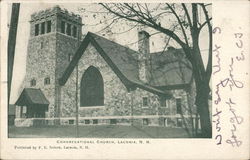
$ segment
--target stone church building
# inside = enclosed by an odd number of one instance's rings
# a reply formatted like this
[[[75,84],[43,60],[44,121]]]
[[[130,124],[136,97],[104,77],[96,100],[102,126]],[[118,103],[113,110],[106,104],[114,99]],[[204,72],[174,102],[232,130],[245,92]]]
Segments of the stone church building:
[[[181,49],[177,49],[170,47],[165,52],[150,53],[150,36],[146,31],[140,30],[138,33],[138,52],[90,32],[83,36],[82,33],[82,18],[57,6],[31,15],[30,24],[30,36],[28,44],[26,70],[26,74],[19,97],[16,102],[16,113],[15,126],[22,126],[45,125],[72,125],[76,124],[76,113],[78,113],[79,125],[105,125],[109,124],[126,125],[146,125],[180,127],[188,126],[189,127],[194,124],[194,116],[196,112],[194,104],[195,90],[192,74],[191,66]]]

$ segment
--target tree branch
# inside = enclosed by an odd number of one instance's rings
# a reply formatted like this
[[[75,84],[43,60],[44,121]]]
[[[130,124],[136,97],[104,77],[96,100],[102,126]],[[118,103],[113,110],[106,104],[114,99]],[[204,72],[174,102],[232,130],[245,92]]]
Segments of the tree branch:
[[[113,19],[111,23],[106,26],[102,29],[96,32],[97,33],[99,33],[107,29],[108,28],[109,28],[114,24],[116,20],[120,19],[120,17],[117,17]]]
[[[209,23],[207,22],[212,20],[212,17],[210,18],[203,23],[199,26],[199,33],[205,25]]]
[[[162,27],[151,20],[147,18],[143,20],[146,20],[144,21],[141,19],[134,19],[125,15],[123,15],[114,11],[114,10],[109,8],[109,6],[107,6],[103,3],[100,3],[100,5],[101,5],[107,10],[111,13],[124,19],[126,19],[130,21],[142,24],[146,26],[148,26],[162,32],[163,33],[171,37],[183,48],[188,48],[187,44],[180,39],[174,32],[168,29]]]
[[[212,26],[210,22],[210,19],[208,13],[204,4],[200,4],[203,10],[206,20],[208,28],[209,34],[209,51],[208,62],[206,68],[206,78],[208,84],[210,79],[211,78],[212,68]]]
[[[189,44],[186,33],[183,26],[181,21],[179,17],[175,11],[171,6],[170,4],[166,3],[170,10],[171,10],[173,14],[176,18],[181,28],[182,32],[183,33],[186,44],[189,46]]]
[[[188,22],[190,26],[191,29],[192,27],[192,23],[190,15],[184,3],[182,3],[182,6],[185,12],[185,14],[187,17]]]
[[[192,13],[193,23],[192,30],[191,35],[192,33],[193,47],[193,53],[194,63],[196,64],[195,68],[198,72],[198,77],[200,81],[203,81],[203,79],[205,76],[205,69],[200,52],[199,43],[199,35],[198,28],[197,24],[198,20],[197,4],[193,3],[192,4]]]

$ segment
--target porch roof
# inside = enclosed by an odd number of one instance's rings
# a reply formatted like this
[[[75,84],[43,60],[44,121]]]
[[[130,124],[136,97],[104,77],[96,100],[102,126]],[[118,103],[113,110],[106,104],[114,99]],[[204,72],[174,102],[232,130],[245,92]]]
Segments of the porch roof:
[[[49,101],[47,100],[45,96],[41,90],[42,89],[28,88],[24,88],[24,89],[16,102],[15,105],[21,106],[36,105],[47,105],[45,106],[49,105]]]

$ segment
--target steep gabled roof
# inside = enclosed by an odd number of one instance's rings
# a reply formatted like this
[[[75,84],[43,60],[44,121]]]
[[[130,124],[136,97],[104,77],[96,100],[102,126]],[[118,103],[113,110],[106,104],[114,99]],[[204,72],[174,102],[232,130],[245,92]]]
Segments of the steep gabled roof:
[[[139,76],[138,78],[139,72],[139,71],[137,59],[134,58],[134,56],[138,54],[137,52],[129,48],[123,46],[119,44],[112,41],[106,39],[97,35],[92,33],[91,35],[97,44],[106,54],[114,64],[124,75],[127,79],[133,82],[139,82]]]
[[[191,82],[192,78],[192,69],[191,64],[185,57],[184,53],[182,49],[170,49],[168,50],[163,52],[159,52],[151,53],[150,60],[150,66],[152,77],[150,82],[149,83],[153,86],[158,86],[156,87],[164,86],[170,88],[186,85],[187,85]]]
[[[67,81],[74,68],[80,59],[90,42],[94,46],[98,52],[112,69],[127,88],[137,88],[135,87],[141,88],[148,91],[156,94],[170,96],[170,94],[161,90],[146,84],[144,84],[140,81],[138,76],[139,74],[138,64],[137,60],[133,57],[133,54],[138,54],[137,52],[133,50],[116,43],[99,36],[93,33],[89,32],[88,32],[75,54],[72,60],[62,76],[59,80],[60,85],[64,85]]]
[[[151,74],[151,79],[148,84],[143,83],[139,78],[139,67],[137,58],[139,53],[133,50],[121,45],[102,37],[90,32],[88,32],[78,49],[69,65],[65,71],[63,75],[59,80],[60,85],[64,85],[67,81],[74,68],[84,53],[87,47],[90,43],[95,47],[98,52],[112,69],[127,88],[134,88],[138,87],[156,94],[171,95],[164,90],[169,89],[174,89],[186,87],[188,85],[189,85],[192,79],[192,70],[191,65],[184,55],[183,51],[179,49],[170,49],[166,51],[162,52],[155,53],[151,53],[149,66]],[[160,89],[164,87],[164,89]]]
[[[49,105],[49,101],[48,101],[43,93],[40,89],[30,88],[24,88],[24,89],[16,102],[15,105],[21,106],[34,105],[32,104],[39,105]]]

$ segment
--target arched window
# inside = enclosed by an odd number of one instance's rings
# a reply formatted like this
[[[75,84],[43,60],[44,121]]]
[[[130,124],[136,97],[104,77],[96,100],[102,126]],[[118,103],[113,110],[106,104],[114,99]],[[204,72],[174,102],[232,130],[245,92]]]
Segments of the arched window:
[[[81,81],[80,92],[80,105],[81,107],[92,106],[103,106],[104,104],[104,90],[103,79],[98,69],[92,66],[90,66],[85,72],[82,77]]]

